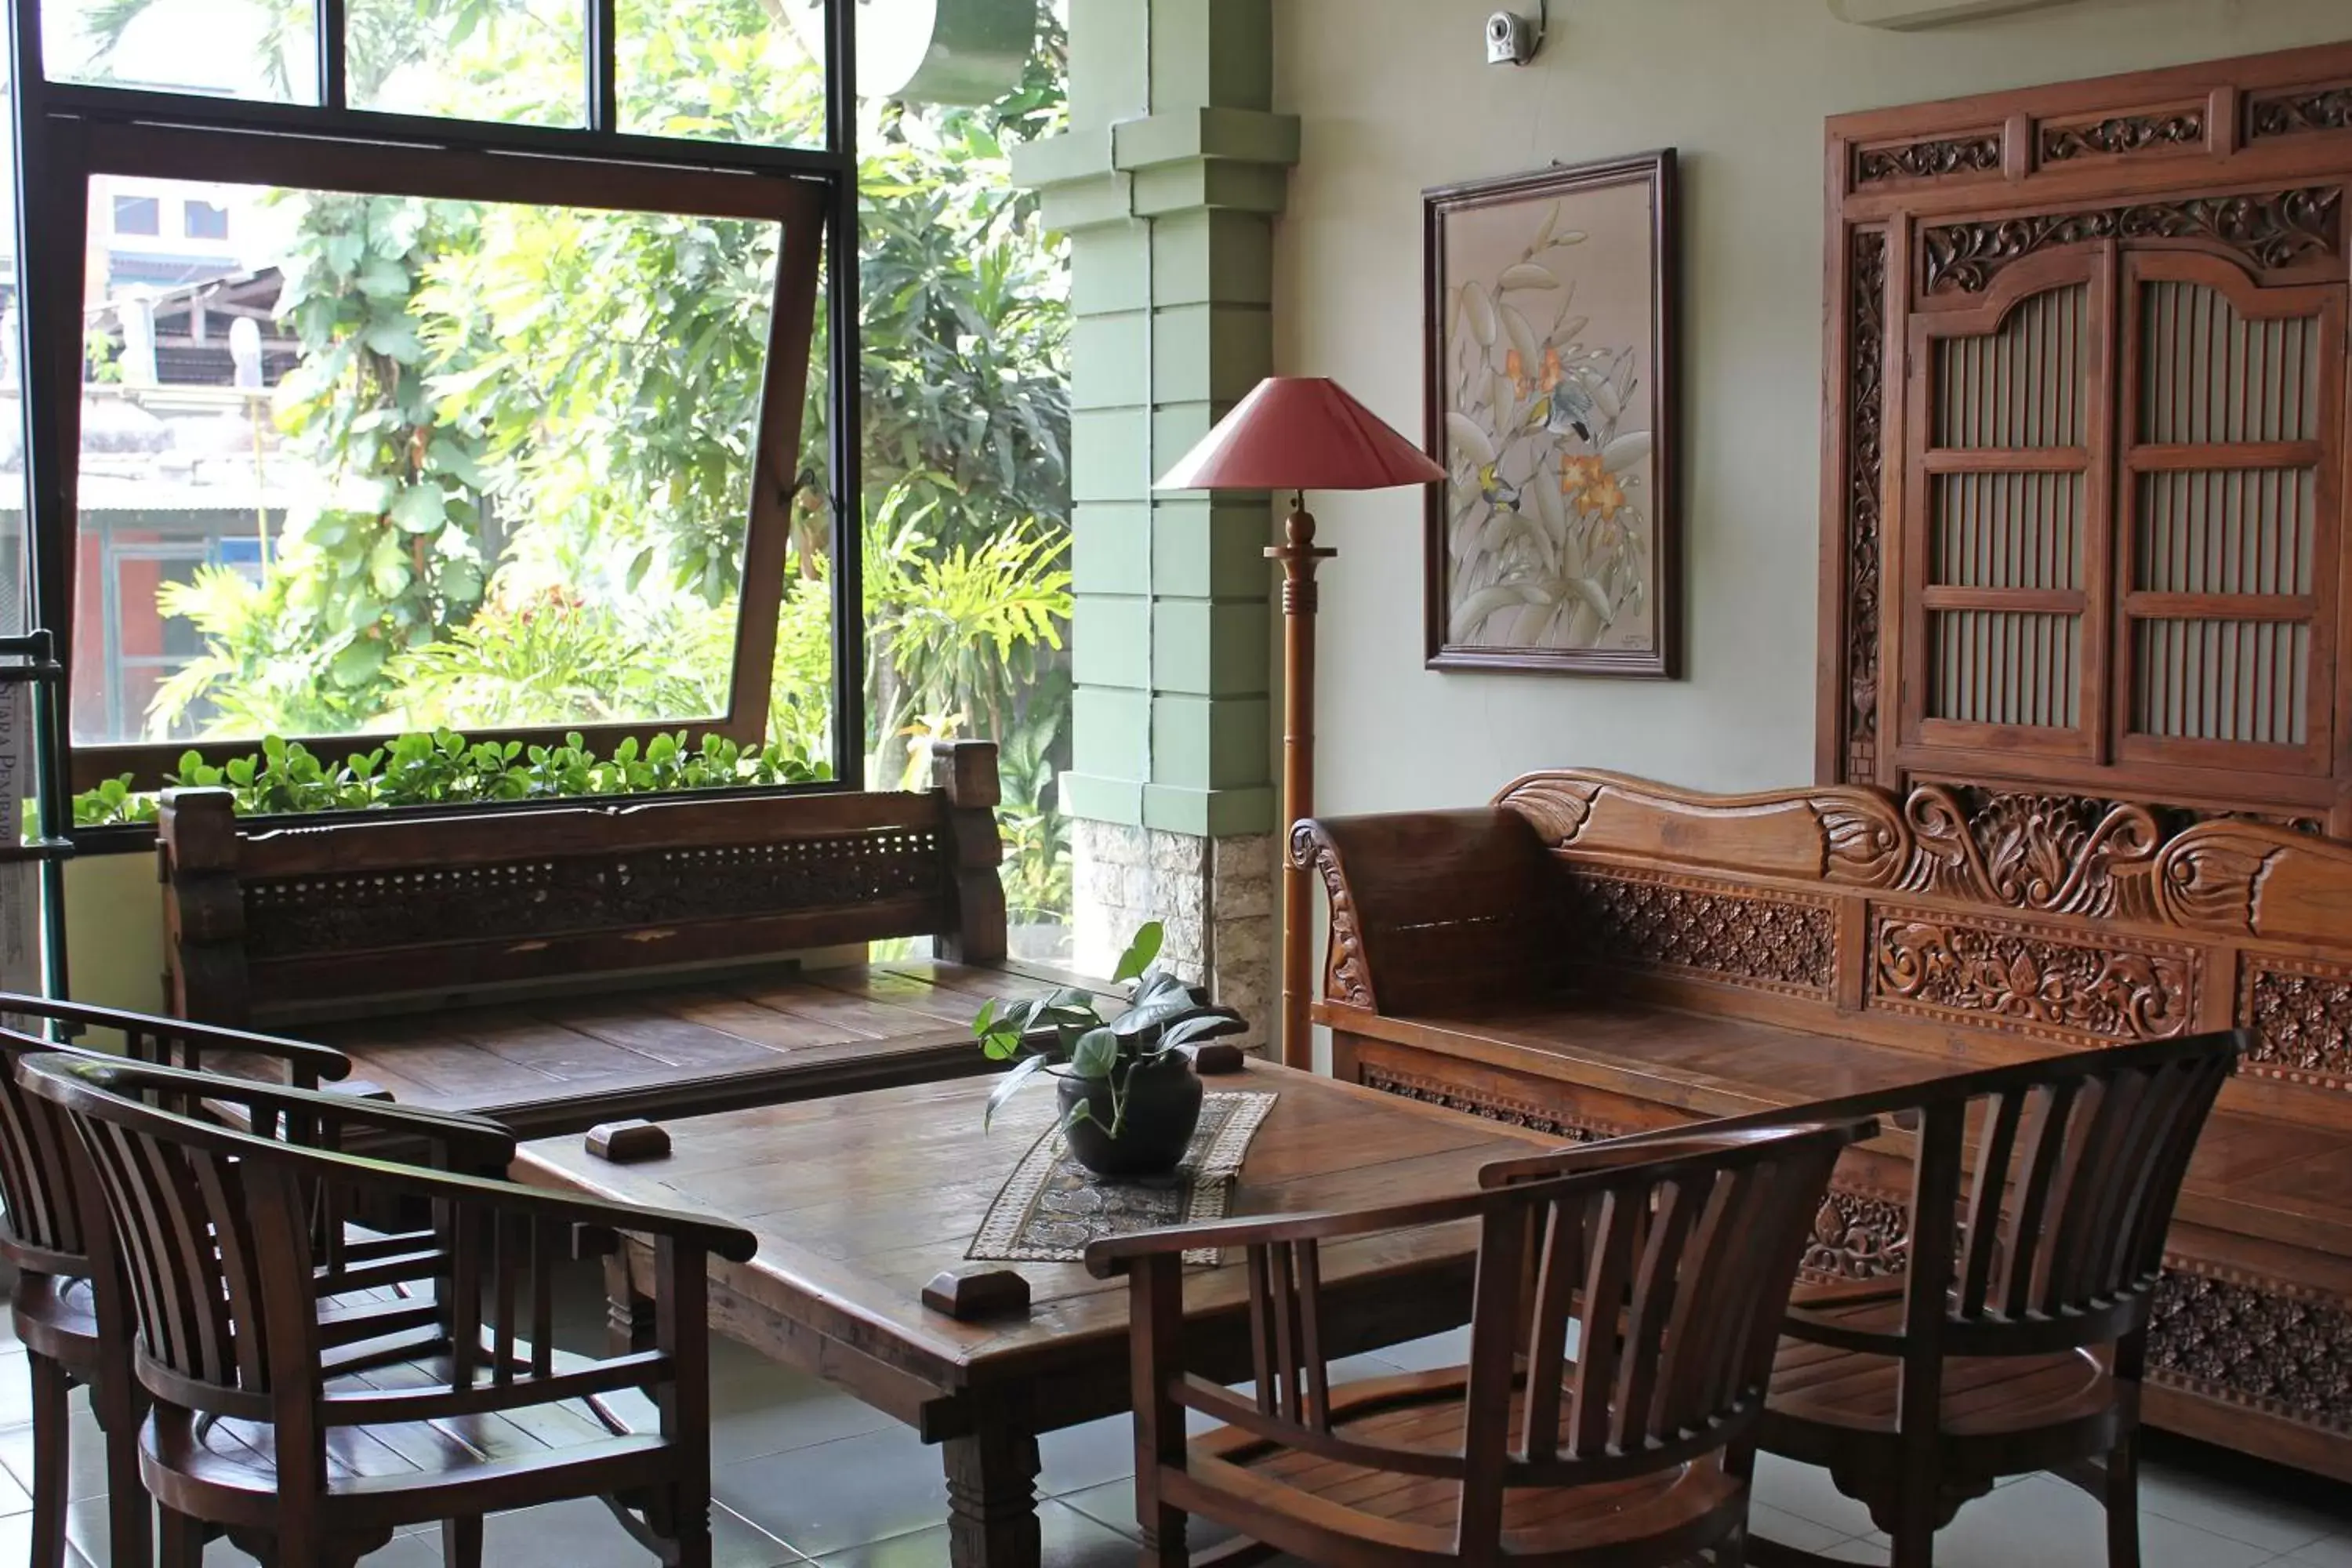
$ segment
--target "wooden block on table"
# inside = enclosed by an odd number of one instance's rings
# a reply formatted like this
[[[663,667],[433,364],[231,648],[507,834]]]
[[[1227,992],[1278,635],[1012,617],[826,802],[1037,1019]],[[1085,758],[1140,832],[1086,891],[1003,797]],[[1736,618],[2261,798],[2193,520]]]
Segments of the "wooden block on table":
[[[989,1268],[960,1274],[950,1269],[939,1273],[922,1289],[920,1300],[928,1308],[961,1321],[1026,1314],[1031,1305],[1030,1285],[1024,1275],[1008,1268]]]
[[[668,1131],[659,1124],[640,1119],[601,1124],[585,1134],[585,1148],[589,1153],[618,1164],[665,1157],[672,1151]]]
[[[1193,1048],[1193,1065],[1196,1072],[1204,1076],[1236,1073],[1244,1069],[1246,1055],[1242,1047],[1229,1043],[1209,1042]]]

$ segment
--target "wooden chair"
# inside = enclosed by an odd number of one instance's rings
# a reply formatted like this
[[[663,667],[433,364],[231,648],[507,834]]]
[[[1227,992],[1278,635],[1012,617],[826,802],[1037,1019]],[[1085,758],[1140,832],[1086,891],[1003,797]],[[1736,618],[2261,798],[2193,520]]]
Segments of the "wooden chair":
[[[163,1568],[196,1568],[206,1537],[223,1532],[271,1563],[346,1568],[407,1523],[442,1520],[446,1561],[479,1568],[484,1513],[577,1497],[602,1496],[645,1549],[678,1568],[709,1564],[706,1254],[745,1260],[756,1245],[750,1233],[698,1216],[570,1197],[506,1182],[333,1152],[355,1130],[451,1150],[482,1124],[464,1118],[116,1061],[44,1054],[18,1066],[26,1091],[69,1114],[114,1224],[139,1326],[133,1364],[153,1405],[142,1433],[140,1472],[161,1509]],[[553,1345],[552,1267],[579,1249],[610,1250],[622,1231],[650,1237],[660,1289],[653,1347],[599,1361],[560,1353]],[[343,1216],[387,1199],[431,1207],[431,1237],[352,1240]],[[221,1106],[258,1131],[236,1131],[192,1111]]]
[[[1930,1568],[1935,1534],[1966,1501],[1988,1494],[2001,1476],[2048,1469],[2077,1483],[2104,1502],[2110,1568],[2138,1563],[2137,1462],[2140,1387],[2152,1297],[2180,1183],[2209,1110],[2246,1042],[2241,1034],[2215,1033],[2136,1046],[2090,1049],[1776,1113],[1805,1120],[1871,1115],[1916,1129],[1905,1275],[1799,1288],[1787,1319],[1759,1441],[1762,1449],[1827,1468],[1839,1490],[1864,1502],[1892,1542],[1895,1568]],[[1539,1178],[1601,1146],[1636,1152],[1654,1134],[1492,1166],[1481,1175],[1496,1184]],[[1759,1539],[1750,1544],[1757,1563],[1824,1563],[1828,1559]],[[1750,1134],[1769,1129],[1770,1116],[1708,1125]]]
[[[85,1385],[105,1439],[110,1552],[118,1563],[145,1563],[152,1553],[151,1508],[138,1475],[137,1434],[144,1402],[130,1366],[131,1311],[96,1194],[88,1182],[78,1143],[53,1106],[24,1097],[15,1083],[14,1066],[22,1054],[62,1049],[47,1042],[0,1028],[0,1198],[7,1212],[0,1228],[0,1254],[19,1274],[11,1306],[16,1334],[26,1351],[33,1431],[33,1537],[29,1562],[37,1568],[57,1568],[65,1561],[70,1388]],[[121,1032],[125,1048],[141,1059],[197,1067],[208,1060],[275,1066],[305,1089],[344,1077],[349,1066],[341,1052],[310,1044],[17,994],[0,994],[0,1016],[24,1023],[102,1027]],[[97,1225],[89,1224],[85,1204],[97,1205]]]
[[[1736,1452],[1753,1440],[1777,1327],[1828,1177],[1843,1148],[1874,1131],[1866,1121],[1735,1140],[1687,1139],[1633,1162],[1607,1152],[1541,1183],[1364,1212],[1230,1220],[1097,1242],[1086,1254],[1092,1272],[1130,1274],[1138,1504],[1150,1561],[1184,1562],[1187,1515],[1213,1518],[1264,1546],[1347,1568],[1455,1561],[1644,1568],[1713,1552],[1718,1564],[1740,1562],[1748,1489]],[[1321,1258],[1327,1247],[1372,1254],[1393,1232],[1462,1223],[1478,1227],[1469,1362],[1461,1368],[1331,1386],[1321,1349]],[[1181,1253],[1209,1247],[1245,1248],[1255,1397],[1244,1397],[1188,1371]],[[1188,1445],[1185,1411],[1229,1424]]]

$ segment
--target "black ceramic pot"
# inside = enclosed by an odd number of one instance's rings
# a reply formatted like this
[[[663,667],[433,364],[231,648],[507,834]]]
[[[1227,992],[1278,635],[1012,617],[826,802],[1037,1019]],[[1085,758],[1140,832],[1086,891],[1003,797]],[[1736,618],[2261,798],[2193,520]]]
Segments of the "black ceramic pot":
[[[1125,1116],[1118,1138],[1109,1136],[1114,1116],[1108,1082],[1057,1075],[1057,1089],[1070,1153],[1090,1171],[1107,1177],[1165,1176],[1181,1162],[1200,1117],[1204,1090],[1187,1057],[1180,1051],[1155,1062],[1139,1062],[1124,1069]],[[1071,1111],[1081,1101],[1088,1105],[1090,1113],[1073,1121]]]

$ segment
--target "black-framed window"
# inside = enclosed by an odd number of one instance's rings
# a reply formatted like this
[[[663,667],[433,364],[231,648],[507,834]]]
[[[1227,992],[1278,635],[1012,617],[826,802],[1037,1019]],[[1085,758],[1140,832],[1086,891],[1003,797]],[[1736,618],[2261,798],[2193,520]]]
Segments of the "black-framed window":
[[[725,47],[701,58],[651,0],[512,0],[418,16],[404,0],[327,0],[251,46],[242,81],[187,80],[167,51],[132,49],[139,8],[22,0],[15,30],[35,616],[63,639],[74,685],[68,741],[75,787],[125,772],[152,787],[186,750],[247,752],[265,731],[320,740],[332,756],[403,730],[446,722],[481,739],[589,731],[595,744],[678,727],[753,742],[784,733],[847,778],[862,763],[858,535],[830,498],[857,495],[854,115],[834,86],[851,79],[852,26],[828,14],[821,60]],[[152,510],[229,518],[238,551],[213,548],[128,618],[98,614],[89,539]],[[97,276],[84,263],[90,191],[126,179],[181,204],[189,238],[234,245],[234,264],[121,255]],[[209,651],[136,696],[107,689],[110,670],[164,668],[147,646],[184,650],[193,626]],[[824,619],[831,664],[819,677],[806,655],[812,615]],[[76,37],[57,70],[42,71],[44,38]],[[119,31],[110,40],[71,26],[102,12]],[[791,115],[749,116],[749,100],[789,103]]]

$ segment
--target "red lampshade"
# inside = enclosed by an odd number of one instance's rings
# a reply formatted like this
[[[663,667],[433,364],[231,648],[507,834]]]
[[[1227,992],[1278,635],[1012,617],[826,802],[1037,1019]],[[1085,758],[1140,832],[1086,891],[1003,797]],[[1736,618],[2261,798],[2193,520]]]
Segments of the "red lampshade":
[[[1162,489],[1371,489],[1433,482],[1444,479],[1444,469],[1328,378],[1272,377],[1264,380],[1154,487]]]

